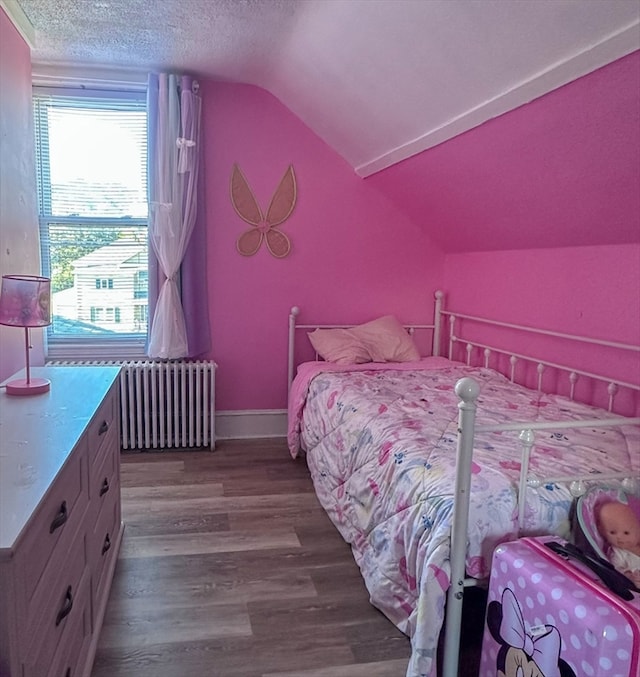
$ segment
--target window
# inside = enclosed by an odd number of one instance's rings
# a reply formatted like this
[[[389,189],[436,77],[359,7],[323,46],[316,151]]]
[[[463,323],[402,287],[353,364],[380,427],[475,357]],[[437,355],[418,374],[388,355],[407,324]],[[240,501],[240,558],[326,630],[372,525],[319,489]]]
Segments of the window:
[[[63,90],[34,87],[34,101],[41,251],[43,274],[52,279],[52,324],[46,329],[49,357],[116,357],[126,354],[141,354],[147,335],[148,264],[147,259],[147,127],[146,96],[144,92],[125,92],[119,93]]]
[[[95,285],[97,290],[98,289],[113,289],[113,279],[111,278],[109,279],[96,279]]]
[[[134,281],[134,298],[147,298],[148,294],[148,270],[141,270],[135,274]]]

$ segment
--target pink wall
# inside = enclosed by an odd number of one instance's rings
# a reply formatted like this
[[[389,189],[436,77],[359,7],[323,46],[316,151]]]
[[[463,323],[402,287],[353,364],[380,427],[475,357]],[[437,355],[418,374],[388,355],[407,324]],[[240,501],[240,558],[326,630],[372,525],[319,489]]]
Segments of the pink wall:
[[[205,171],[212,348],[211,355],[219,364],[217,379],[217,403],[220,410],[285,408],[286,402],[287,319],[290,307],[297,304],[302,310],[301,321],[360,322],[391,312],[404,321],[426,321],[432,313],[432,294],[442,277],[442,252],[400,210],[356,176],[350,167],[286,108],[264,90],[246,85],[203,82],[203,126],[205,138]],[[281,226],[293,242],[290,256],[275,260],[264,247],[253,257],[243,257],[236,252],[236,238],[249,227],[236,214],[229,199],[229,183],[233,164],[239,164],[264,211],[288,164],[294,165],[298,186],[298,201],[292,216]]]
[[[446,252],[509,250],[603,244],[619,244],[640,242],[640,50],[499,117],[364,180],[388,197],[438,242]]]
[[[450,304],[460,311],[612,340],[640,344],[640,87],[640,50],[536,100],[365,180],[367,184],[387,197],[435,239],[449,255],[445,257],[442,284]],[[550,359],[572,359],[574,366],[599,371],[604,367],[615,377],[640,383],[640,359],[637,353],[621,357],[604,348],[569,350],[560,344]],[[588,393],[584,395],[602,405],[602,392]],[[627,414],[640,406],[636,401],[623,404]],[[550,346],[544,341],[538,354],[544,355]],[[538,349],[536,342],[530,339],[530,348]]]
[[[551,330],[640,345],[640,244],[627,245],[459,254],[448,255],[445,260],[444,287],[447,293],[447,305],[456,311],[499,319],[507,318],[514,323],[537,326]],[[549,341],[528,339],[526,347],[536,354],[586,370],[592,370],[631,382],[640,383],[640,355],[636,353],[625,354],[605,348],[576,348],[554,341],[553,351],[549,353]],[[620,397],[625,414],[638,409],[638,398]],[[596,404],[605,405],[603,392],[595,392]]]
[[[284,405],[285,319],[291,304],[300,305],[309,321],[360,321],[388,311],[416,321],[430,314],[433,288],[444,287],[452,301],[473,310],[481,291],[505,296],[498,309],[481,301],[474,311],[563,331],[633,342],[639,342],[640,281],[638,247],[633,244],[579,247],[609,237],[640,241],[639,153],[640,96],[636,85],[640,68],[640,53],[636,53],[478,128],[363,181],[342,160],[267,92],[247,86],[205,82],[206,173],[213,339],[212,356],[219,361],[219,404],[221,409],[279,408]],[[283,228],[291,237],[294,249],[287,260],[275,260],[264,250],[246,259],[235,253],[235,239],[246,226],[233,211],[227,194],[232,163],[239,163],[264,208],[288,163],[294,164],[299,182],[299,206]],[[587,369],[606,363],[613,376],[640,378],[637,357],[616,360],[605,350],[587,350],[577,364]],[[478,250],[499,249],[509,242],[526,242],[526,250],[442,256],[431,235],[450,252],[468,245]]]
[[[40,273],[39,258],[37,207],[31,100],[31,73],[30,50],[1,7],[0,10],[0,144],[1,150],[0,173],[0,274],[36,274]],[[0,380],[4,380],[24,366],[24,333],[18,329],[0,326]],[[33,330],[32,337],[34,348],[32,352],[32,364],[41,364],[43,360],[42,330]]]

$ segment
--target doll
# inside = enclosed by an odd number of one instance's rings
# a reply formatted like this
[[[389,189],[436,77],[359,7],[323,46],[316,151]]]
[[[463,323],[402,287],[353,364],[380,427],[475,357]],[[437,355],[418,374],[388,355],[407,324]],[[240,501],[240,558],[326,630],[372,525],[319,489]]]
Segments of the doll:
[[[640,588],[640,521],[630,506],[620,502],[612,501],[604,504],[599,508],[597,523],[599,533],[609,547],[608,557],[615,568],[632,580],[636,586]]]

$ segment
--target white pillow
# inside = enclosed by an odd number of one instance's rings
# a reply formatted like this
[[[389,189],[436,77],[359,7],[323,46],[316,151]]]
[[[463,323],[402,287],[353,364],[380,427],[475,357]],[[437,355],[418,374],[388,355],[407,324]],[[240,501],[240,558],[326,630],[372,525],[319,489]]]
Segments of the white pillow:
[[[307,334],[314,349],[324,360],[341,364],[358,364],[372,361],[371,356],[361,340],[354,335],[350,329],[337,328],[333,329],[319,329]]]
[[[358,326],[354,327],[349,330],[362,344],[374,362],[401,362],[416,361],[420,359],[420,354],[412,338],[394,316],[388,315]]]

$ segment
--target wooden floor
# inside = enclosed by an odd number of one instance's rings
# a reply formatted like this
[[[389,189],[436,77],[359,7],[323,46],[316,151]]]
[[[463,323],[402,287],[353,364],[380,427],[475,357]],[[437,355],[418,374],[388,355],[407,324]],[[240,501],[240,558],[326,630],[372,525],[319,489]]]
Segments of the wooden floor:
[[[92,676],[96,677],[404,677],[410,650],[409,640],[368,602],[368,595],[350,550],[317,502],[304,460],[292,461],[282,440],[221,442],[215,451],[122,454],[122,501],[125,532]],[[477,675],[477,652],[483,609],[475,601],[464,608],[473,629],[463,643],[461,675]]]

